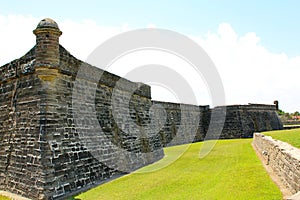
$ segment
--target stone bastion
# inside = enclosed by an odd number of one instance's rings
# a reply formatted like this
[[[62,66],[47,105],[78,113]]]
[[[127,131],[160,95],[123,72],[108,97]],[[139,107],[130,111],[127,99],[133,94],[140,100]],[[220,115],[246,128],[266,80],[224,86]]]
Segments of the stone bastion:
[[[282,129],[282,125],[277,115],[276,106],[258,104],[223,106],[211,109],[207,106],[192,105],[155,101],[151,100],[151,89],[149,85],[130,81],[100,69],[75,58],[63,47],[59,43],[59,38],[62,33],[56,22],[50,19],[43,19],[33,31],[36,37],[36,44],[30,51],[20,58],[0,67],[0,190],[9,191],[32,199],[56,199],[63,198],[75,192],[116,176],[133,171],[139,168],[159,160],[164,156],[163,147],[201,141],[205,138],[207,131],[214,131],[214,127],[223,126],[220,138],[245,138],[252,137],[253,132]],[[220,112],[226,108],[226,118],[224,126],[217,120],[211,120],[212,111]],[[165,115],[164,120],[156,120],[153,116]],[[97,77],[100,73],[102,78]]]

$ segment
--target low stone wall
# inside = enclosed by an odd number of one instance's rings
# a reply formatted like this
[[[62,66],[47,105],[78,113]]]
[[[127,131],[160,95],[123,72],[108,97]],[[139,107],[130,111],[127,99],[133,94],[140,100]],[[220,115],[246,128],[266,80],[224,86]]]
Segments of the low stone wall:
[[[272,169],[281,180],[287,189],[293,194],[297,193],[300,189],[300,149],[294,147],[287,143],[280,141],[276,140],[269,136],[266,136],[260,133],[254,133],[253,145],[256,150],[261,156],[265,163],[271,167]]]

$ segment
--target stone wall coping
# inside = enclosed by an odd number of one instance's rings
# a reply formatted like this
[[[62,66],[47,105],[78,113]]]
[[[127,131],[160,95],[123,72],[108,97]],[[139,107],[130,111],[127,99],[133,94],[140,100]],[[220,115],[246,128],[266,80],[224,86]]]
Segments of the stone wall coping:
[[[181,108],[181,110],[193,110],[197,111],[210,110],[209,105],[195,105],[191,104],[179,103],[168,102],[162,101],[152,100],[153,105],[161,105],[166,109],[176,109]]]
[[[221,108],[226,107],[226,109],[245,109],[262,110],[276,110],[276,105],[270,104],[254,104],[248,103],[250,104],[238,105],[240,104],[232,105],[217,106],[214,108]]]
[[[272,143],[272,145],[279,148],[283,153],[287,153],[288,154],[293,158],[300,161],[300,149],[293,146],[288,143],[278,140],[274,139],[270,136],[267,136],[261,133],[254,133],[255,137],[261,137],[265,139],[267,141],[271,143]]]
[[[300,185],[299,180],[300,168],[300,149],[293,146],[288,143],[278,140],[274,139],[270,136],[267,136],[261,133],[254,133],[253,138],[253,146],[256,151],[259,155],[265,165],[269,167],[273,172],[269,175],[278,177],[281,180],[278,182],[276,182],[279,187],[284,195],[285,196],[289,194],[294,195],[292,198],[284,198],[287,199],[299,199]],[[288,193],[285,192],[288,191]]]

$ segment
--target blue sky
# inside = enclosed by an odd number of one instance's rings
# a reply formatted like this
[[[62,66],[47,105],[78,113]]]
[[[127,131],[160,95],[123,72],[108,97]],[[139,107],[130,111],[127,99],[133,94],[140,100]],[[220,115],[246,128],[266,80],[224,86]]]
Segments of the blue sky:
[[[298,83],[300,71],[300,1],[275,1],[260,1],[256,0],[248,1],[229,0],[219,1],[168,1],[164,0],[140,1],[136,0],[120,1],[113,0],[107,1],[77,1],[66,0],[36,1],[32,0],[22,1],[0,1],[0,66],[25,54],[35,43],[35,38],[32,31],[41,19],[49,17],[57,21],[64,34],[59,38],[61,44],[79,59],[85,60],[90,53],[102,42],[122,32],[139,28],[154,27],[176,31],[189,37],[199,44],[208,54],[214,62],[222,79],[225,90],[227,104],[267,103],[271,104],[274,100],[278,100],[282,109],[289,112],[300,111],[300,84]],[[129,57],[117,63],[110,71],[121,76],[127,73],[123,72],[124,66],[132,66],[157,63],[163,63],[168,66],[183,68],[184,64],[176,58],[168,58],[173,61],[166,61],[167,55],[157,55],[152,52],[151,56],[144,56],[140,54],[136,57]],[[151,85],[153,89],[153,99],[172,101],[174,99],[167,97],[167,91],[156,92],[158,89]],[[199,104],[211,104],[207,90],[199,92]],[[205,84],[193,82],[192,85],[199,89],[205,88]],[[185,79],[194,79],[192,72]]]
[[[92,19],[102,25],[115,26],[127,23],[132,27],[139,28],[151,23],[155,24],[160,28],[164,28],[174,30],[186,34],[204,34],[210,31],[215,31],[220,23],[225,22],[229,22],[240,35],[249,32],[255,32],[261,39],[261,43],[273,52],[284,52],[291,56],[299,55],[300,33],[300,1],[294,0],[281,1],[277,0],[269,1],[271,0],[262,1],[258,0],[246,1],[233,0],[215,1],[203,1],[199,0],[189,1],[168,1],[164,0],[142,1],[137,0],[121,1],[112,0],[108,1],[75,1],[67,0],[57,1],[53,0],[49,1],[36,1],[32,0],[22,1],[0,1],[0,14],[15,14],[32,15],[37,17],[42,16],[49,16],[57,20],[69,19],[73,20]]]

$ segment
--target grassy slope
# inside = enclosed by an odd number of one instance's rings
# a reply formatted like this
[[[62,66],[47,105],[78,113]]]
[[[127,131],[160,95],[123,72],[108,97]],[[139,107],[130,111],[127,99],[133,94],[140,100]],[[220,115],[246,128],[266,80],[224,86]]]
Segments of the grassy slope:
[[[263,134],[271,136],[275,139],[283,141],[289,143],[294,146],[298,148],[300,148],[300,129],[291,129],[289,130],[281,130],[277,131],[263,132]]]
[[[220,140],[210,154],[203,159],[199,159],[199,149],[203,143],[196,143],[191,145],[181,158],[167,167],[151,173],[134,173],[107,183],[74,197],[76,199],[162,199],[231,199],[269,199],[271,200],[282,199],[281,193],[277,187],[271,180],[260,162],[251,146],[252,139],[245,139],[241,140]],[[181,146],[166,148],[165,153],[170,156],[164,159],[167,159]],[[148,166],[149,169],[154,166]]]

